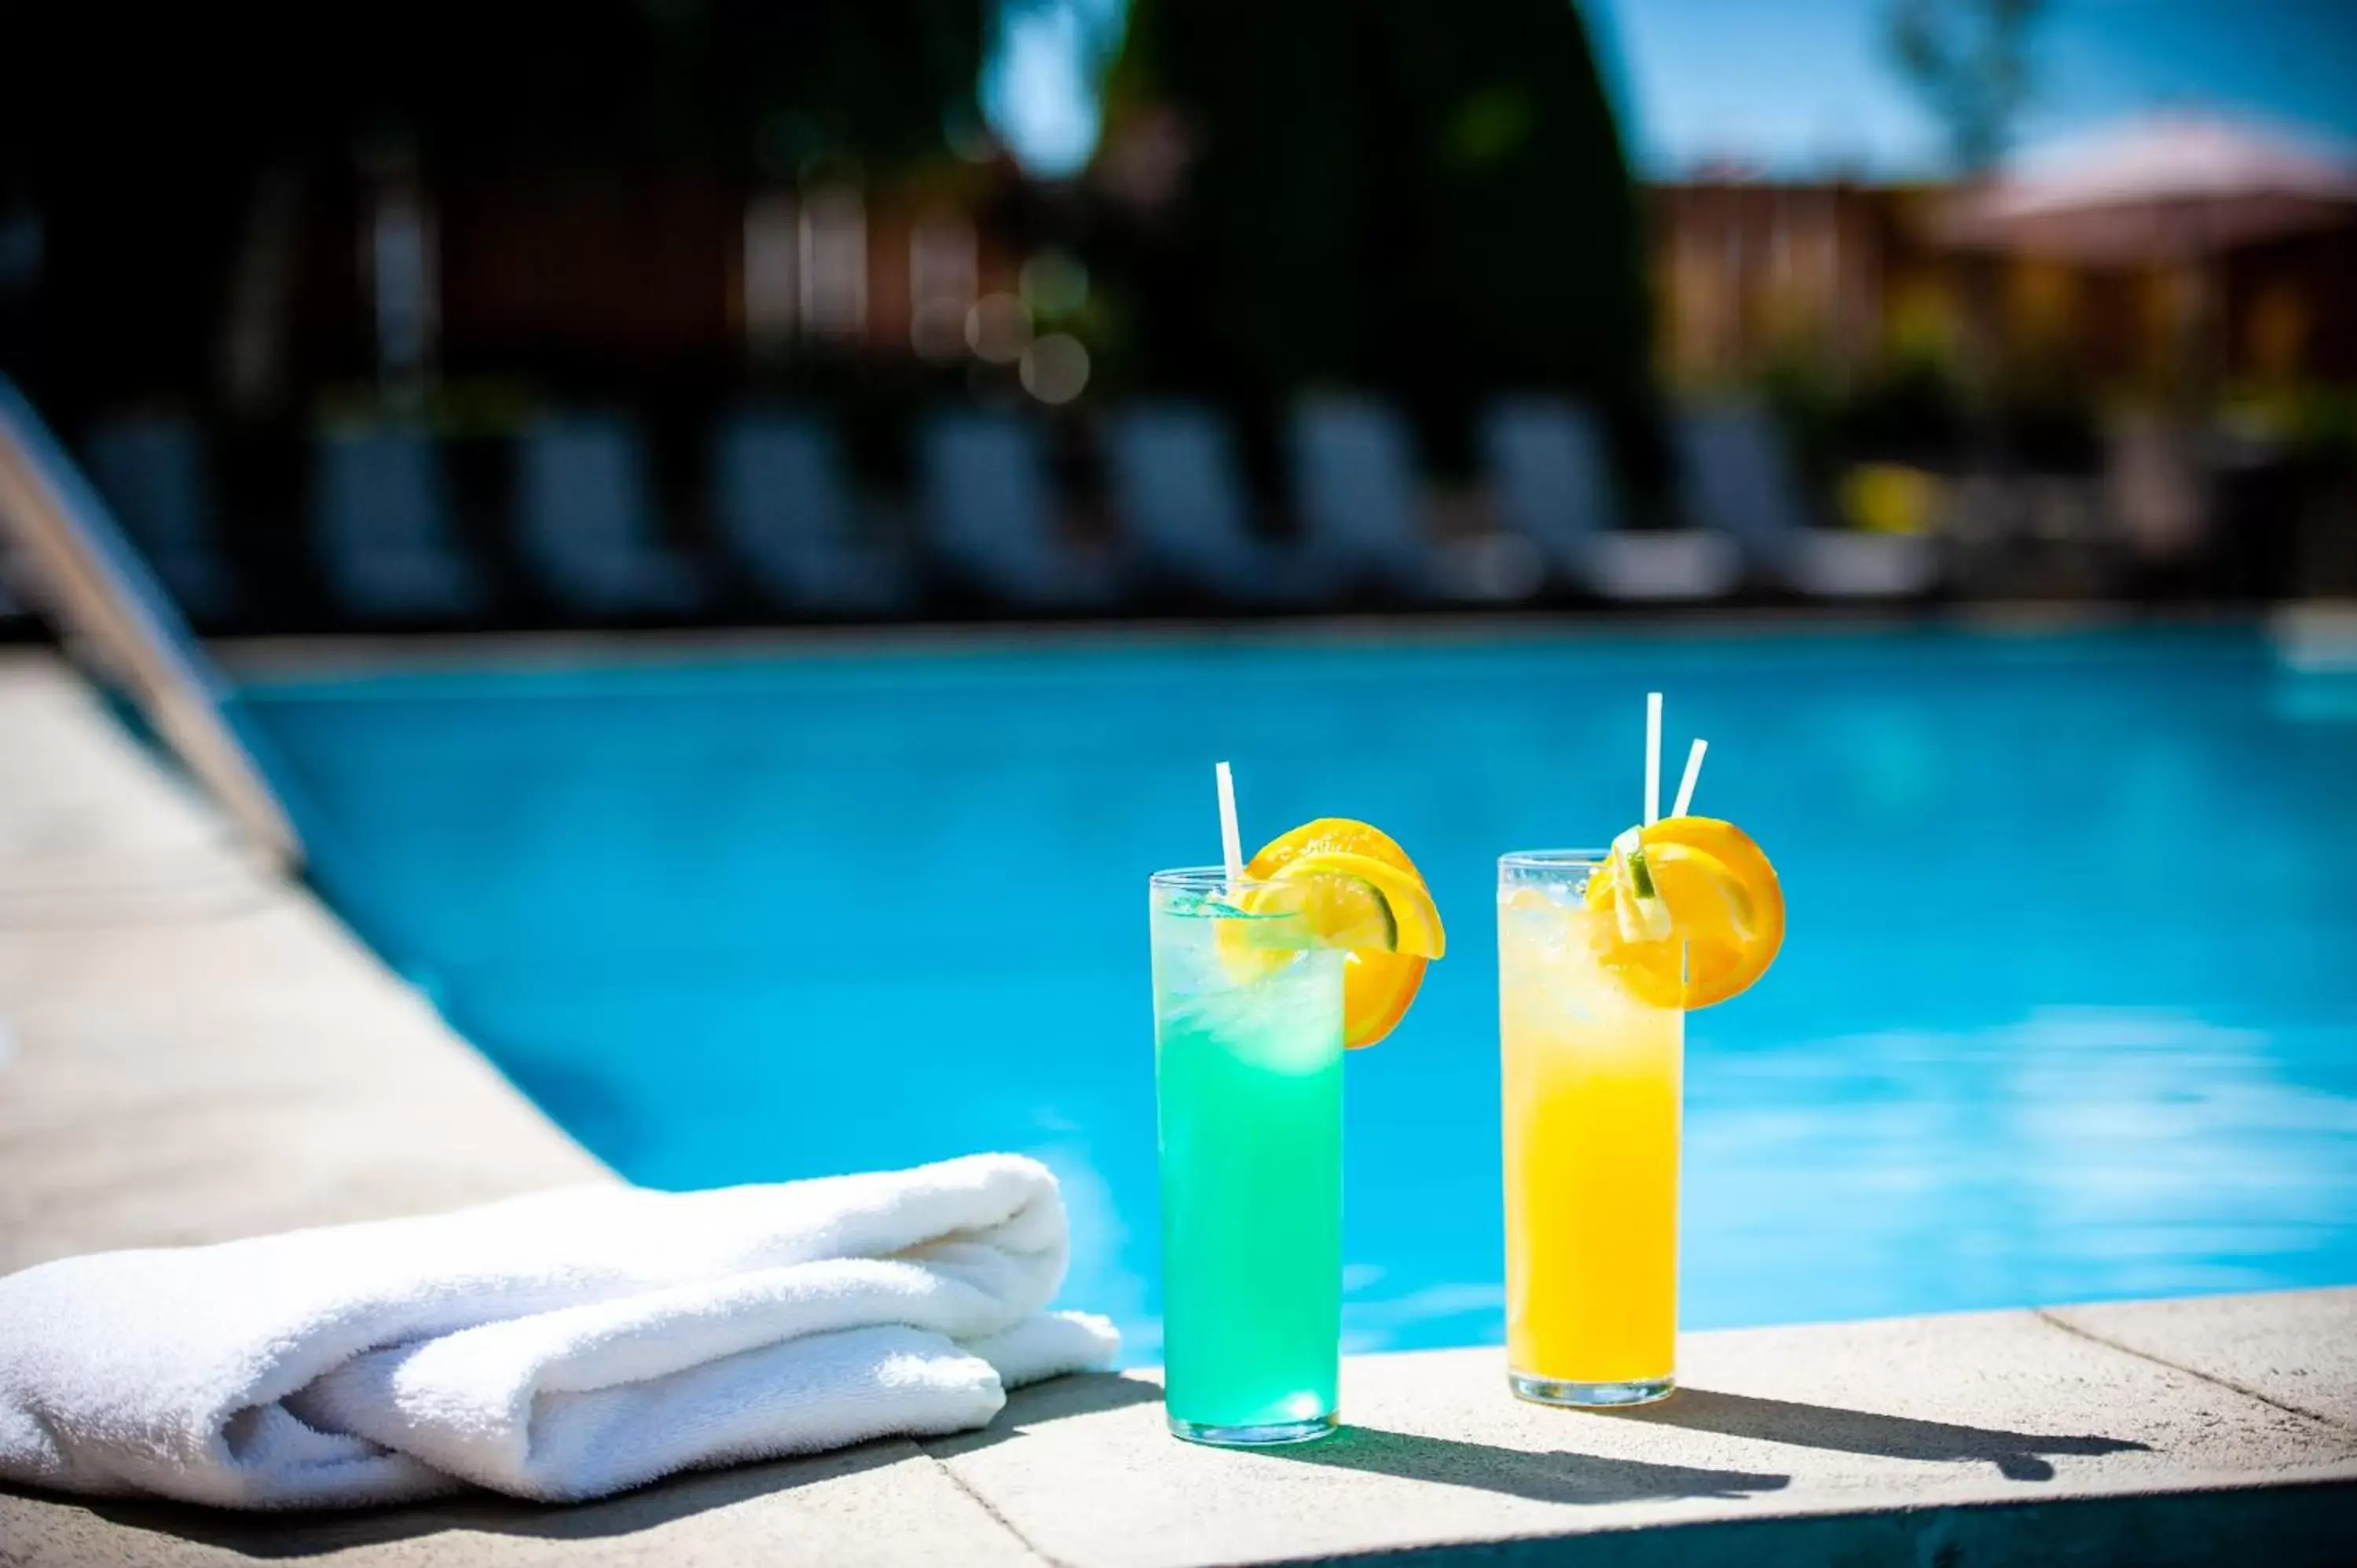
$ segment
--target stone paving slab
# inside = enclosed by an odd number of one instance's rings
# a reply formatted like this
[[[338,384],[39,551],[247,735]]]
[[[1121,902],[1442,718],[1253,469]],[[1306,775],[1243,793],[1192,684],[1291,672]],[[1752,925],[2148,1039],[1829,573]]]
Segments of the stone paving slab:
[[[99,711],[90,692],[70,671],[45,653],[0,651],[0,855],[11,867],[12,878],[49,860],[111,857],[136,865],[206,859],[226,864],[243,855],[220,815],[178,785]]]
[[[1036,1548],[1072,1568],[1169,1568],[1204,1563],[1318,1560],[1473,1543],[1491,1545],[1657,1527],[1908,1510],[1929,1529],[1937,1509],[2261,1486],[2290,1479],[2357,1481],[2357,1419],[2343,1425],[2278,1408],[2020,1311],[1693,1335],[1682,1341],[1684,1391],[1663,1405],[1612,1415],[1560,1412],[1516,1402],[1504,1391],[1501,1352],[1484,1349],[1353,1358],[1345,1364],[1344,1432],[1321,1443],[1251,1454],[1192,1447],[1168,1438],[1154,1385],[1145,1378],[1076,1380],[1019,1394],[993,1429],[924,1444]],[[2338,1517],[2357,1530],[2357,1494],[2345,1494]]]
[[[2198,1373],[2287,1409],[2357,1428],[2357,1291],[2302,1291],[2172,1300],[2139,1301],[2049,1309],[2049,1317],[2093,1338]]]
[[[425,1212],[568,1183],[613,1178],[450,1035],[414,993],[359,955],[350,939],[307,902],[281,901],[256,911],[210,920],[0,929],[0,1011],[12,1042],[0,1079],[0,1270],[105,1247],[195,1242],[322,1223]]]
[[[841,1564],[847,1568],[1042,1568],[1043,1561],[911,1443],[893,1440],[800,1461],[755,1466],[696,1476],[592,1504],[552,1508],[492,1497],[360,1513],[273,1517],[130,1500],[79,1502],[0,1490],[0,1563],[11,1568],[228,1568],[263,1559],[315,1559],[339,1568],[421,1568],[428,1564],[494,1563],[502,1568],[731,1568],[740,1564]]]
[[[81,1250],[210,1240],[307,1225],[422,1212],[612,1175],[533,1108],[307,893],[276,878],[244,854],[219,817],[113,724],[71,673],[44,657],[0,659],[0,1272]]]
[[[275,1517],[0,1490],[0,1564],[210,1564],[314,1556],[354,1568],[476,1563],[1131,1564],[1322,1560],[1621,1563],[2081,1561],[2343,1563],[2357,1534],[2357,1290],[1691,1335],[1681,1347],[1688,1390],[1662,1408],[1606,1417],[1544,1411],[1507,1398],[1494,1349],[1350,1359],[1344,1371],[1345,1434],[1284,1454],[1218,1453],[1168,1439],[1151,1377],[1082,1377],[1020,1392],[986,1432],[680,1478],[601,1503],[559,1509],[489,1498],[361,1514]],[[54,660],[0,656],[0,1271],[91,1248],[192,1241],[442,1208],[609,1174],[529,1104],[307,894],[259,868],[208,808],[124,736]]]

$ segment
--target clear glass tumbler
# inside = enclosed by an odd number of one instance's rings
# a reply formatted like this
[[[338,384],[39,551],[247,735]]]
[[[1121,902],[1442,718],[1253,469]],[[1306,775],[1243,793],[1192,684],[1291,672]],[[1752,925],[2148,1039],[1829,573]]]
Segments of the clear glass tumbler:
[[[1149,882],[1162,1213],[1164,1348],[1168,1422],[1174,1434],[1192,1441],[1255,1446],[1324,1437],[1336,1425],[1341,1266],[1342,953],[1311,947],[1297,914],[1250,915],[1254,886],[1231,886],[1218,868],[1157,872]]]
[[[1514,1393],[1539,1403],[1611,1407],[1663,1399],[1674,1389],[1684,1011],[1639,999],[1600,959],[1612,939],[1611,917],[1591,911],[1583,900],[1589,877],[1603,873],[1606,851],[1542,851],[1510,854],[1500,860],[1499,922],[1509,1376]]]

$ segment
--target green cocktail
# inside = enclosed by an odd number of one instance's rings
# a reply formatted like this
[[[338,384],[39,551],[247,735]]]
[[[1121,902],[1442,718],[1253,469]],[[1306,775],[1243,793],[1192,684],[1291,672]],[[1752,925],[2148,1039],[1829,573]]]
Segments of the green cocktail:
[[[1231,888],[1218,870],[1157,873],[1150,888],[1163,1233],[1164,1348],[1168,1419],[1174,1434],[1195,1441],[1247,1445],[1297,1442],[1326,1435],[1336,1424],[1340,1323],[1344,954],[1313,945],[1299,914],[1250,915],[1249,887]]]

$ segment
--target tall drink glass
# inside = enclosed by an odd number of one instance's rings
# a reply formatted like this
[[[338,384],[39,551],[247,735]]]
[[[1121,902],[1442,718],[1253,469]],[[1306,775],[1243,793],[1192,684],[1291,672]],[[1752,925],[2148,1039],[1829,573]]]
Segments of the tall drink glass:
[[[1611,916],[1592,913],[1582,901],[1588,877],[1603,874],[1606,851],[1547,851],[1510,854],[1500,860],[1499,900],[1509,1380],[1515,1394],[1540,1402],[1582,1407],[1649,1403],[1674,1390],[1684,1011],[1642,1002],[1598,960]]]
[[[1343,954],[1309,946],[1299,915],[1247,915],[1253,886],[1231,886],[1218,868],[1158,872],[1149,881],[1163,1230],[1164,1357],[1168,1427],[1179,1438],[1216,1444],[1267,1445],[1325,1436],[1336,1424],[1340,1337]]]

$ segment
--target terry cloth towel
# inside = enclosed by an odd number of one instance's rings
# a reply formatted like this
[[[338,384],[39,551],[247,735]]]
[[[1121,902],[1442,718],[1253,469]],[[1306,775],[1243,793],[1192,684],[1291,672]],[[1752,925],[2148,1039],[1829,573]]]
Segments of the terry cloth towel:
[[[1006,1387],[1112,1361],[1118,1339],[1103,1318],[1043,1312],[1066,1272],[1069,1232],[1054,1176],[1035,1160],[981,1155],[908,1170],[674,1195],[611,1185],[560,1189],[444,1215],[320,1229],[201,1247],[118,1251],[59,1260],[0,1279],[0,1478],[87,1493],[150,1493],[232,1508],[327,1507],[408,1500],[476,1485],[545,1501],[595,1498],[684,1469],[816,1451],[889,1434],[933,1435],[983,1425],[1002,1407]]]

